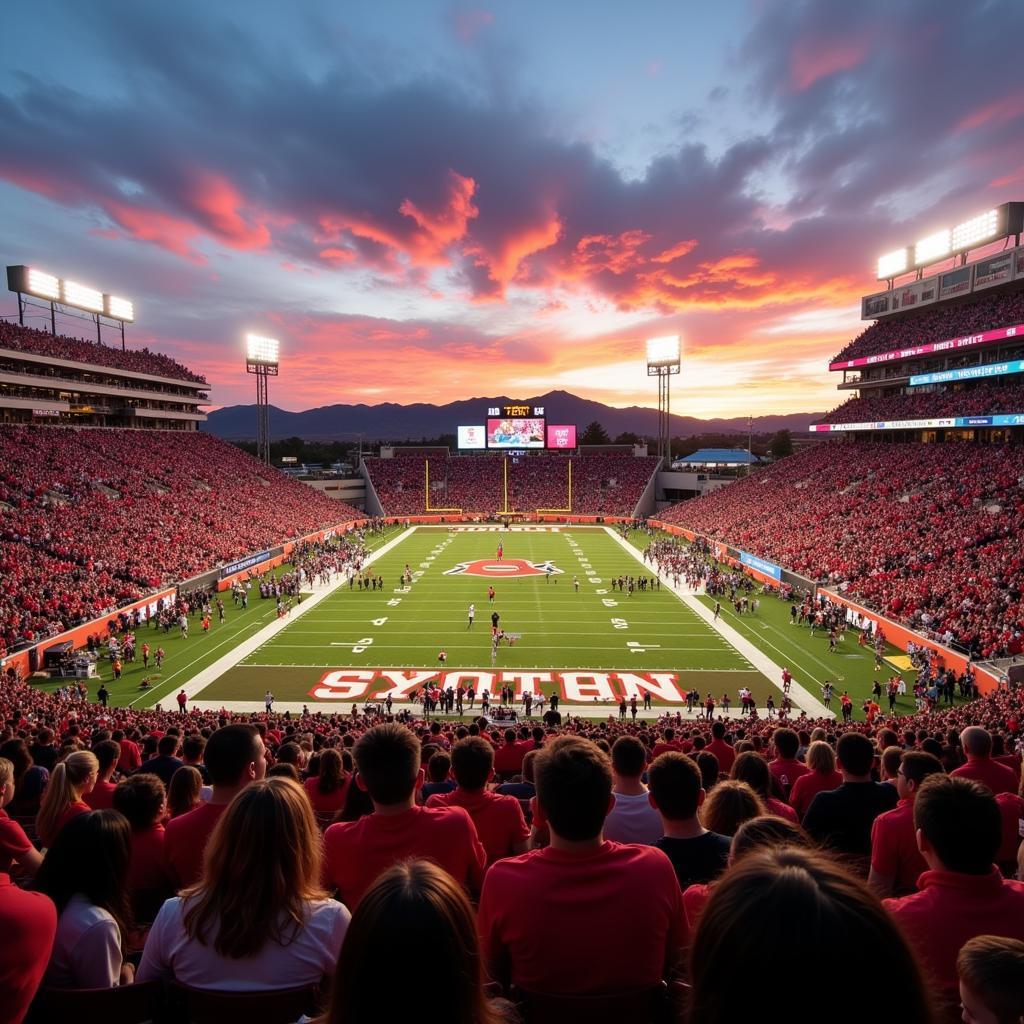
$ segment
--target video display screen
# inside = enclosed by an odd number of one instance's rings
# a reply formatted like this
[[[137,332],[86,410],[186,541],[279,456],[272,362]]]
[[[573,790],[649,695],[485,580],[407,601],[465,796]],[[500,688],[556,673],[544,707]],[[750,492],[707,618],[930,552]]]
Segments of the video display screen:
[[[487,422],[487,447],[494,449],[543,449],[545,445],[545,418],[490,418]]]
[[[547,434],[547,449],[574,449],[576,445],[576,425],[548,425],[546,430]]]
[[[458,448],[461,450],[483,450],[486,446],[486,434],[484,425],[474,425],[470,426],[458,426],[457,433]]]

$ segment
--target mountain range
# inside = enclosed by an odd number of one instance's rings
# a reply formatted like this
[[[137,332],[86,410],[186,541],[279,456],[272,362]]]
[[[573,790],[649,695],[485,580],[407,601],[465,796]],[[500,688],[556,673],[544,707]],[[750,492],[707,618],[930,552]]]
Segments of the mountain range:
[[[271,440],[298,436],[306,440],[345,440],[361,434],[366,441],[410,441],[456,433],[457,426],[484,424],[488,407],[516,404],[544,407],[548,424],[575,424],[579,432],[597,420],[612,438],[626,432],[654,437],[659,426],[657,409],[635,406],[618,409],[559,390],[532,397],[511,399],[506,396],[474,398],[441,405],[419,403],[404,405],[393,403],[324,406],[294,413],[272,405],[268,408]],[[253,405],[226,406],[210,413],[203,429],[225,440],[250,440],[256,437],[257,407]],[[671,436],[679,437],[716,433],[747,434],[748,417],[702,419],[675,415],[671,417]],[[762,434],[788,429],[795,434],[806,433],[809,425],[824,416],[822,412],[752,417],[752,432]]]

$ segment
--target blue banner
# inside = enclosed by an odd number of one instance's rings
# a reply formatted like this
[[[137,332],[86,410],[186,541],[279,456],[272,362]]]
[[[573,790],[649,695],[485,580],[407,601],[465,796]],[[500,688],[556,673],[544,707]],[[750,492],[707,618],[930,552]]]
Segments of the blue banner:
[[[220,574],[222,579],[239,572],[243,571],[271,558],[271,550],[266,550],[221,567]]]
[[[942,371],[913,375],[909,379],[909,386],[915,386],[980,379],[1024,372],[1024,360],[1014,360]]]
[[[740,560],[742,564],[756,570],[765,575],[769,576],[777,581],[781,581],[782,570],[781,567],[756,556],[740,550]]]

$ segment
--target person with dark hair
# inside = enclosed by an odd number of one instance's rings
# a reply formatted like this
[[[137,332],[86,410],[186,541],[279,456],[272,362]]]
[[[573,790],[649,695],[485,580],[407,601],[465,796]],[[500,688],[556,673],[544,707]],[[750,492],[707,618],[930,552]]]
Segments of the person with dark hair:
[[[158,776],[139,772],[120,782],[114,792],[113,807],[127,819],[131,828],[131,859],[126,881],[128,891],[137,919],[149,921],[165,898],[173,893],[173,887],[164,856],[165,831],[162,821],[166,813],[166,791]]]
[[[707,796],[700,809],[700,819],[706,829],[723,836],[732,837],[745,821],[768,814],[768,810],[759,795],[746,782],[736,779],[725,779],[718,783]]]
[[[307,779],[303,785],[315,812],[320,820],[330,820],[344,805],[350,778],[343,770],[341,755],[336,749],[329,747],[320,752],[318,773]]]
[[[130,861],[130,828],[126,819],[116,810],[108,809],[83,813],[72,818],[62,828],[36,876],[36,888],[52,899],[59,915],[52,956],[44,978],[46,986],[60,988],[108,988],[133,981],[134,967],[123,956],[132,918],[125,881]]]
[[[218,821],[207,845],[200,882],[163,905],[148,935],[138,973],[138,981],[174,980],[202,990],[255,992],[318,985],[332,973],[351,917],[345,907],[328,897],[321,884],[321,840],[312,809],[301,786],[285,777],[256,781],[241,790]]]
[[[484,951],[492,979],[503,985],[513,984],[527,992],[567,995],[648,990],[675,972],[688,936],[680,891],[670,860],[656,848],[605,841],[601,829],[612,804],[612,774],[608,757],[589,740],[566,736],[549,741],[536,760],[538,801],[550,830],[550,845],[491,865],[485,880],[477,918]]]
[[[486,852],[488,865],[501,858],[520,854],[527,850],[530,833],[519,801],[513,797],[490,792],[486,788],[493,774],[494,750],[489,742],[480,737],[467,736],[456,743],[451,752],[452,767],[458,787],[452,793],[432,795],[426,802],[426,807],[461,807],[468,813],[476,828],[479,839]]]
[[[157,755],[144,762],[138,769],[139,773],[154,774],[163,782],[165,789],[169,786],[172,776],[183,763],[181,759],[176,756],[179,745],[179,737],[175,734],[169,733],[159,738],[157,746]]]
[[[315,1024],[353,1024],[365,1021],[415,1021],[419,1024],[498,1024],[509,1019],[499,1004],[488,1001],[479,940],[473,909],[462,888],[445,871],[429,861],[415,860],[394,865],[381,875],[366,892],[352,918],[334,974],[330,1006]],[[394,965],[418,963],[425,951],[429,951],[431,982],[445,998],[425,1001],[420,986],[395,983]]]
[[[421,787],[420,796],[423,803],[436,794],[444,794],[453,792],[456,788],[456,782],[450,776],[452,763],[451,757],[446,750],[432,752],[426,767],[428,781]]]
[[[717,758],[720,774],[727,777],[730,773],[736,756],[735,748],[725,740],[726,726],[724,722],[719,720],[714,722],[711,727],[712,740],[705,749],[711,753]]]
[[[798,779],[810,772],[808,767],[797,759],[800,743],[799,736],[793,729],[782,727],[776,729],[772,736],[772,742],[777,756],[769,764],[769,771],[783,793],[783,798],[788,801],[793,786]]]
[[[201,804],[202,783],[202,777],[197,767],[184,763],[175,773],[167,790],[167,807],[169,819],[174,819],[195,809]]]
[[[522,768],[522,778],[520,782],[512,781],[503,783],[495,789],[498,794],[512,796],[521,801],[535,799],[536,793],[534,770],[539,750],[533,749],[527,751],[523,759]]]
[[[957,959],[959,994],[965,1024],[1019,1024],[1024,1018],[1024,941],[985,935],[971,939],[961,949]]]
[[[944,772],[941,761],[930,754],[918,750],[904,751],[896,775],[896,788],[900,799],[897,807],[878,816],[873,823],[871,834],[871,863],[868,883],[880,896],[903,895],[916,890],[918,877],[928,868],[917,846],[914,818],[914,801],[919,787],[928,776]]]
[[[972,779],[986,785],[993,794],[997,796],[1001,793],[1016,793],[1019,787],[1020,780],[1011,769],[995,760],[992,756],[993,743],[991,734],[981,726],[970,726],[961,732],[960,741],[967,758],[967,762],[949,773],[955,777]]]
[[[663,835],[656,844],[669,858],[676,873],[681,889],[698,882],[709,882],[725,869],[731,840],[705,828],[698,817],[698,810],[704,802],[705,792],[698,767],[688,756],[678,752],[670,752],[661,755],[652,762],[648,774],[651,805],[659,812],[663,827]]]
[[[807,1007],[826,1007],[829,1024],[858,1024],[879,1018],[879,987],[859,982],[874,975],[879,963],[885,964],[884,1018],[906,1024],[935,1024],[930,1003],[916,960],[895,924],[868,888],[823,854],[788,845],[759,850],[742,858],[714,887],[700,918],[690,951],[688,1024],[793,1018],[793,994],[778,985],[779,979],[790,975],[795,964],[813,964],[826,957],[859,983],[844,985],[838,997],[832,971],[811,969],[800,974],[800,1002]]]
[[[36,873],[42,860],[41,856],[32,843],[19,823],[8,816],[4,808],[9,805],[14,795],[14,766],[10,760],[0,757],[0,874],[8,875],[13,865],[17,864],[20,870],[30,877]]]
[[[958,998],[956,965],[958,952],[968,940],[984,934],[1024,940],[1024,882],[1004,880],[994,862],[1001,840],[1001,820],[997,802],[988,788],[973,780],[935,773],[923,781],[913,804],[918,847],[929,869],[918,878],[919,893],[883,901],[907,936],[928,975],[951,1011]]]
[[[647,786],[642,781],[646,759],[646,749],[636,736],[623,735],[617,738],[612,747],[611,756],[614,805],[605,820],[603,832],[605,838],[616,842],[655,845],[663,834],[661,818],[656,809],[651,805]]]
[[[36,993],[51,957],[57,926],[57,911],[52,901],[42,893],[25,891],[13,884],[7,871],[0,871],[0,953],[0,1011],[8,1024],[21,1024]]]
[[[775,795],[782,790],[773,789],[774,782],[767,763],[762,755],[754,751],[746,750],[737,756],[732,775],[735,780],[745,782],[754,790],[763,802],[768,813],[783,817],[796,824],[798,821],[796,813],[790,805]]]
[[[227,725],[215,731],[210,738],[205,749],[205,762],[210,773],[212,788],[210,800],[193,810],[170,821],[166,827],[164,850],[169,872],[176,885],[183,888],[195,883],[201,875],[203,853],[208,839],[219,819],[235,796],[252,782],[264,778],[267,769],[266,752],[263,741],[257,729],[252,724]]]
[[[84,802],[95,811],[112,807],[113,793],[116,786],[111,780],[121,755],[121,748],[117,742],[110,740],[102,740],[94,745],[92,752],[96,757],[99,765],[97,781],[90,792],[83,795]]]
[[[473,893],[479,892],[487,857],[469,814],[462,807],[428,807],[416,805],[416,789],[422,784],[421,747],[414,733],[396,722],[372,727],[355,744],[356,785],[367,792],[373,803],[374,812],[353,822],[337,822],[329,827],[324,835],[326,876],[336,888],[343,902],[354,910],[365,892],[379,874],[397,862],[412,857],[431,858]]]
[[[869,871],[871,848],[871,831],[875,818],[898,804],[899,796],[893,786],[872,781],[874,750],[871,740],[859,733],[849,731],[840,737],[837,744],[837,760],[844,782],[837,789],[818,793],[808,809],[803,825],[816,840],[840,854],[854,871],[866,879]]]

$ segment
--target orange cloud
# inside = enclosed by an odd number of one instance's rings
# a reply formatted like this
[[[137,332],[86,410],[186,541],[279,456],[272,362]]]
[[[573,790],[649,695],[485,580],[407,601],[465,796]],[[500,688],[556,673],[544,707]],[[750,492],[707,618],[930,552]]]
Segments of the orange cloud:
[[[621,233],[617,236],[606,235],[593,235],[580,238],[571,257],[572,262],[582,270],[582,276],[604,270],[617,274],[624,273],[645,260],[639,254],[639,249],[653,237],[639,228]]]
[[[657,255],[651,258],[651,262],[656,263],[669,263],[688,254],[696,248],[698,244],[697,239],[689,239],[680,242]]]
[[[419,259],[428,262],[446,262],[443,255],[448,246],[466,236],[468,222],[479,215],[479,211],[472,201],[477,185],[473,178],[463,176],[450,169],[446,199],[440,210],[433,212],[425,211],[408,198],[404,199],[398,208],[400,213],[414,220],[420,230],[412,235],[410,250]]]
[[[245,204],[244,198],[227,178],[211,172],[199,172],[187,198],[208,226],[212,235],[232,248],[246,250],[267,248],[271,241],[271,233],[264,222],[250,223],[240,211]]]
[[[192,242],[201,234],[200,230],[192,221],[170,215],[160,211],[137,205],[111,200],[102,203],[105,211],[118,226],[130,237],[137,240],[151,242],[194,263],[202,265],[207,262],[206,258],[192,247]]]
[[[498,296],[488,295],[481,298],[489,299],[502,296],[505,288],[515,279],[525,259],[554,245],[561,237],[562,223],[558,215],[552,212],[544,222],[526,227],[502,240],[496,249],[490,251],[477,244],[466,246],[466,253],[474,257],[477,265],[486,268],[489,276],[499,288]]]

